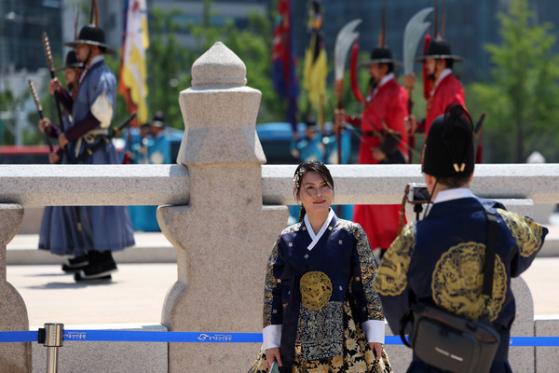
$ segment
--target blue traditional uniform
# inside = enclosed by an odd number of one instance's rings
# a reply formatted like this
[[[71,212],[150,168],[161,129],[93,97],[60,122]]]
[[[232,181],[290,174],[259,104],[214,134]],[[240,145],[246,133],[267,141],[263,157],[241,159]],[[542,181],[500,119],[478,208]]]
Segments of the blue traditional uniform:
[[[296,140],[292,140],[291,147],[291,151],[294,156],[299,159],[300,162],[315,160],[320,162],[324,162],[324,154],[325,150],[322,141],[322,136],[316,132],[312,137],[304,136],[303,138]]]
[[[170,142],[165,133],[166,132],[161,132],[156,136],[149,138],[147,142],[147,156],[150,164],[169,164],[172,162],[171,157],[171,149]]]
[[[79,207],[73,206],[48,206],[44,208],[39,237],[39,249],[43,250],[47,250],[54,254],[61,255],[68,255],[77,257],[87,254],[84,241],[78,227],[78,220]],[[69,128],[73,122],[71,116],[66,110],[62,117],[64,124],[62,128]],[[61,156],[60,164],[72,164],[64,151]]]
[[[146,142],[147,153],[146,157],[150,164],[167,164],[171,163],[171,152],[170,143],[163,131],[156,136],[148,138]],[[157,206],[148,205],[150,206],[130,206],[129,210],[132,216],[134,228],[142,231],[151,232],[160,231],[160,228],[156,218],[156,214]]]
[[[501,334],[501,343],[490,372],[511,372],[508,357],[510,329],[515,316],[515,301],[510,285],[511,278],[518,276],[529,267],[542,245],[548,230],[530,219],[508,211],[494,202],[480,200],[465,187],[440,191],[426,218],[419,222],[405,226],[385,255],[373,287],[381,298],[386,317],[394,334],[400,333],[402,317],[410,312],[410,304],[416,302],[427,302],[457,315],[475,320],[481,318],[487,310],[491,322]],[[487,240],[487,221],[483,204],[496,208],[499,226],[495,248],[496,256],[491,300],[481,296],[483,280],[482,271]],[[440,372],[414,356],[408,372]]]
[[[135,164],[147,164],[148,162],[146,152],[143,150],[147,148],[146,147],[147,139],[142,136],[138,128],[129,128],[123,137],[126,139],[125,152],[129,154],[129,162]]]
[[[268,263],[264,295],[264,339],[263,350],[275,347],[280,347],[284,367],[282,371],[291,372],[324,371],[347,372],[390,372],[391,368],[386,355],[376,361],[367,342],[384,342],[384,317],[379,298],[373,289],[372,284],[376,271],[376,261],[369,247],[365,233],[359,225],[337,218],[331,210],[329,217],[316,235],[307,219],[287,228],[282,232],[274,247]],[[265,354],[261,353],[250,372],[267,372]]]
[[[93,128],[73,141],[72,135],[67,137],[71,142],[69,148],[76,156],[82,153],[86,146],[90,146],[99,141],[103,141],[99,137],[107,134],[113,115],[116,99],[116,80],[114,75],[105,64],[102,56],[96,56],[82,75],[77,96],[74,101],[72,110],[73,126],[66,133],[71,134],[77,123],[86,121],[93,116],[99,124],[97,128]],[[133,232],[126,206],[86,206],[81,208],[81,214],[85,243],[87,251],[116,251],[134,245]],[[120,164],[113,144],[109,141],[84,160],[83,164]]]

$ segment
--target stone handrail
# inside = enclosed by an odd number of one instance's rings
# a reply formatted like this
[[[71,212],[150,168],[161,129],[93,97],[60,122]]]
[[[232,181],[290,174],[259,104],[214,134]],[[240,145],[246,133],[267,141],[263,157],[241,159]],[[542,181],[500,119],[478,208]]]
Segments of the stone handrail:
[[[93,165],[89,166],[55,165],[0,165],[0,202],[5,203],[16,203],[26,207],[66,205],[181,205],[189,203],[190,183],[187,169],[181,165]],[[559,164],[484,164],[476,166],[473,188],[479,195],[503,199],[525,199],[526,204],[547,204],[559,202]],[[336,202],[343,204],[372,204],[399,203],[405,184],[411,182],[423,182],[419,165],[330,165],[336,185]],[[292,191],[292,179],[295,165],[262,165],[262,197],[264,205],[281,205],[294,203]]]
[[[261,328],[262,286],[267,258],[274,241],[286,224],[288,215],[286,204],[293,203],[292,178],[295,166],[263,165],[266,161],[255,127],[261,96],[259,91],[246,86],[246,69],[244,63],[223,44],[217,43],[192,65],[192,87],[181,91],[179,98],[185,129],[176,165],[34,165],[0,166],[0,330],[27,329],[28,319],[24,302],[6,277],[6,245],[16,233],[26,207],[73,205],[158,205],[157,218],[162,231],[177,250],[177,280],[167,294],[162,313],[162,324],[172,331],[253,331]],[[559,202],[559,164],[540,165],[481,165],[476,168],[473,188],[479,195],[510,200],[518,206]],[[336,202],[343,204],[372,204],[399,203],[406,182],[422,182],[419,165],[366,166],[362,165],[336,166],[331,167],[336,186]],[[259,346],[254,345],[194,344],[169,344],[168,372],[233,372],[246,371]],[[523,280],[515,280],[511,286],[521,289],[515,333],[534,336],[533,302]],[[29,344],[2,345],[0,349],[0,362],[18,372],[27,372],[31,364]],[[514,366],[534,366],[534,348],[513,354]]]

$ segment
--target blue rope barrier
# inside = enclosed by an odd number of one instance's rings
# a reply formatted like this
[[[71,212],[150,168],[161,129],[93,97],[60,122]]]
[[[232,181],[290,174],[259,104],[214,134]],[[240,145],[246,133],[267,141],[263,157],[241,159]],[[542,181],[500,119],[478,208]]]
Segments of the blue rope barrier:
[[[38,335],[37,331],[9,331],[11,332],[0,331],[0,343],[28,342],[36,342],[38,339]]]
[[[235,332],[233,333],[221,332],[174,332],[152,331],[126,331],[104,330],[65,330],[63,339],[67,342],[141,342],[164,343],[262,343],[262,333]],[[559,347],[559,336],[539,337],[522,337],[516,336],[511,338],[510,345],[517,347]],[[34,342],[38,342],[38,335],[37,331],[2,331],[0,334],[0,343]],[[385,336],[385,345],[403,345],[399,336]]]

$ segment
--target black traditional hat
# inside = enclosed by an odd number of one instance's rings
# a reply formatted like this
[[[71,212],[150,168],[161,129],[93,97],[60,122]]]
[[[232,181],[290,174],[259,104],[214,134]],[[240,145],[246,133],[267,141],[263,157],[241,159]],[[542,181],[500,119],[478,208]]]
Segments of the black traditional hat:
[[[114,50],[109,47],[105,42],[105,35],[104,31],[100,28],[94,25],[85,25],[80,31],[77,39],[71,42],[64,43],[65,45],[70,47],[75,48],[79,45],[85,44],[99,47],[106,53],[114,53]]]
[[[421,57],[416,60],[418,61],[422,61],[429,58],[438,59],[450,59],[460,61],[464,59],[460,56],[452,54],[450,46],[448,42],[442,39],[435,39],[437,40],[432,40],[429,44],[428,52]]]
[[[64,66],[57,69],[58,71],[68,69],[83,69],[84,65],[84,64],[77,59],[77,56],[74,50],[70,50],[66,55],[65,62]]]
[[[394,59],[392,53],[390,49],[385,47],[378,47],[373,49],[370,55],[370,59],[368,62],[369,64],[376,63],[388,63],[399,64],[399,62]]]
[[[315,117],[311,114],[309,114],[308,116],[307,114],[305,121],[306,129],[316,129],[317,125],[317,121]]]
[[[444,114],[436,118],[431,126],[426,140],[423,157],[422,168],[422,172],[437,177],[468,177],[473,174],[474,168],[474,137],[472,120],[468,112],[460,104],[454,104],[447,107]]]
[[[65,43],[65,45],[74,48],[78,46],[83,44],[95,46],[100,47],[104,53],[114,53],[114,50],[109,47],[105,42],[105,32],[98,26],[99,18],[99,13],[96,0],[92,0],[91,6],[90,19],[90,24],[82,27],[79,33],[74,41]]]
[[[153,117],[151,124],[151,126],[159,128],[161,128],[165,127],[164,119],[164,115],[163,112],[159,111],[157,111]]]
[[[83,68],[83,63],[78,60],[76,53],[73,49],[66,54],[65,64],[64,68],[75,68],[79,69]]]

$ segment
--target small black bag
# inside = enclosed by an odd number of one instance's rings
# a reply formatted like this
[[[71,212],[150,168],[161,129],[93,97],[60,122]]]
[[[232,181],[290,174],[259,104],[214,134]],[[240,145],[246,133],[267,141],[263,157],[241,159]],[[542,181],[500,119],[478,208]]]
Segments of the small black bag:
[[[501,340],[501,336],[492,324],[488,321],[487,316],[477,321],[455,315],[429,304],[418,302],[411,305],[411,313],[407,319],[413,322],[409,344],[404,335],[407,323],[403,321],[400,333],[403,342],[409,347],[413,348],[415,356],[425,363],[442,370],[459,373],[484,373],[489,372]],[[484,280],[482,293],[491,298],[495,257],[495,244],[497,225],[496,212],[492,209],[485,207],[488,224],[488,232],[486,254],[484,266]]]

